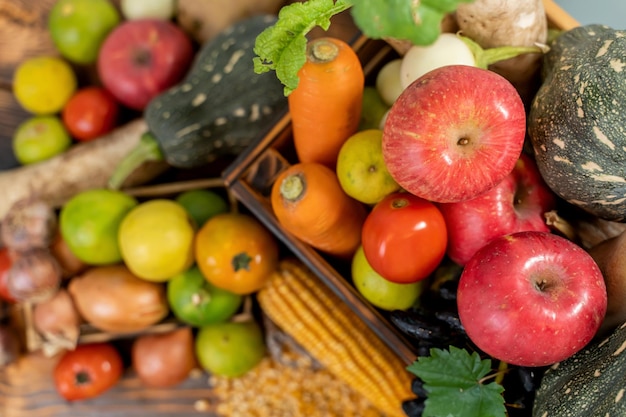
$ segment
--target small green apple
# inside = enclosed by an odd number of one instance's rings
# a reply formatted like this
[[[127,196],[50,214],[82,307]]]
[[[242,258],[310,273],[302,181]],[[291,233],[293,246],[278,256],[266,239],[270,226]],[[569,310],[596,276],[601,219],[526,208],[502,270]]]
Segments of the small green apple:
[[[342,189],[351,197],[365,204],[375,204],[391,193],[397,191],[400,187],[390,175],[384,162],[382,151],[382,131],[378,129],[367,129],[356,133],[348,138],[339,151],[336,168],[336,172]]]
[[[412,306],[416,303],[426,286],[426,280],[405,284],[395,283],[387,280],[377,273],[369,264],[365,256],[362,246],[358,248],[353,257],[351,266],[353,283],[358,292],[369,302],[376,307],[385,310],[405,310]]]

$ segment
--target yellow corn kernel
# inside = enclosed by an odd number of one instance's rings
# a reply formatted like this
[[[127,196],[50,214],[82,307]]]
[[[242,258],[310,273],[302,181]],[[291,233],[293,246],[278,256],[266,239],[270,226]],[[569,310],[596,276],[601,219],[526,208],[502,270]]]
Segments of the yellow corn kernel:
[[[283,260],[269,282],[258,294],[259,303],[269,318],[301,345],[321,364],[371,401],[373,405],[388,416],[404,416],[401,406],[402,401],[415,397],[410,388],[412,378],[405,365],[349,307],[322,283],[299,260]]]

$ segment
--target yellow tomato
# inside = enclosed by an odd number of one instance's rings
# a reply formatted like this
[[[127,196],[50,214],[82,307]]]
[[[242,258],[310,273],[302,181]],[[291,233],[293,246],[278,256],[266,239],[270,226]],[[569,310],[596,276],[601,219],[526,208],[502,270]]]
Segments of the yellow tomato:
[[[69,64],[60,58],[47,56],[40,56],[24,60],[17,68],[13,79],[14,94],[19,104],[25,109],[33,114],[42,115],[54,114],[60,111],[75,91],[77,87],[77,77]]]
[[[197,233],[195,244],[195,257],[197,265],[204,276],[209,282],[216,286],[241,295],[253,293],[263,287],[277,266],[279,254],[278,245],[273,235],[260,223],[249,215],[237,213],[223,213],[211,217]]]
[[[172,200],[164,199],[155,199],[141,203],[128,213],[122,221],[119,231],[118,238],[123,261],[132,272],[139,277],[150,281],[161,282],[166,281],[190,268],[193,263],[193,252],[194,230],[193,224],[187,212],[183,206]]]

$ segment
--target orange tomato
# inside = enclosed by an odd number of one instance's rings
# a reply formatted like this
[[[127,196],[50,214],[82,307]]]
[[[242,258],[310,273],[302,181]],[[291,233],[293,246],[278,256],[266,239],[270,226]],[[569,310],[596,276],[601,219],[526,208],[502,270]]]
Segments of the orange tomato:
[[[196,264],[205,278],[214,285],[237,294],[245,295],[256,291],[263,287],[277,266],[279,255],[278,243],[272,234],[259,222],[254,218],[246,214],[229,212],[216,215],[209,219],[197,233],[194,246]]]

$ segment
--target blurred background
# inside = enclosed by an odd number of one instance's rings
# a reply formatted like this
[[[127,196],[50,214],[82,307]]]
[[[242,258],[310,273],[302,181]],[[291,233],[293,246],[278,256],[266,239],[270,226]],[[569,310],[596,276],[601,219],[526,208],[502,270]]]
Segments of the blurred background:
[[[616,29],[626,29],[626,1],[622,0],[555,0],[563,9],[582,24],[592,24],[596,23],[608,25]]]

